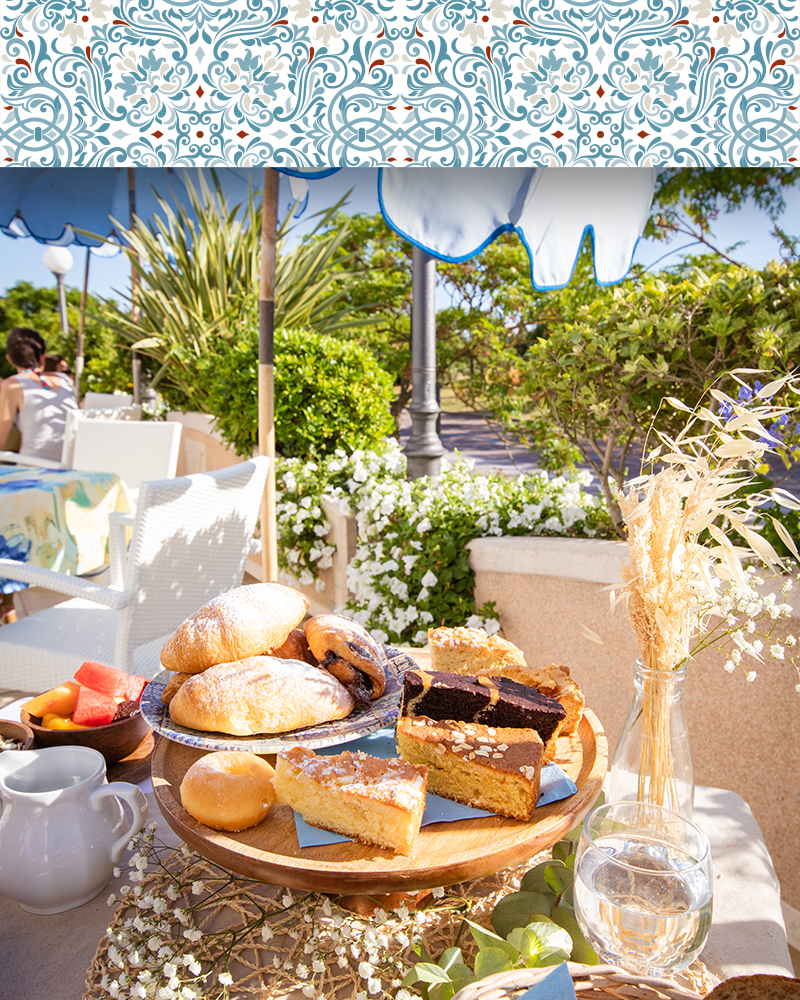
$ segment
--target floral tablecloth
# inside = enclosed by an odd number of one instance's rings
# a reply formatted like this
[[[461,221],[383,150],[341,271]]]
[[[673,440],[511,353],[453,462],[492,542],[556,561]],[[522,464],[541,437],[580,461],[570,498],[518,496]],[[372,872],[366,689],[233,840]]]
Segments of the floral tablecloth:
[[[114,473],[43,469],[15,466],[0,466],[0,557],[13,559],[72,575],[85,575],[107,563],[108,516],[111,511],[129,512],[131,508],[125,484]],[[0,578],[0,593],[9,593],[26,588],[27,584]]]

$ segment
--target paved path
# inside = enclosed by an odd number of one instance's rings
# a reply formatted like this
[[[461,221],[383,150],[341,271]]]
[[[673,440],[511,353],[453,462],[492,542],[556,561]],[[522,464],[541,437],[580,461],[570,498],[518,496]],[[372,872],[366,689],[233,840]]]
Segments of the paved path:
[[[442,412],[440,437],[449,457],[454,459],[456,450],[464,457],[475,462],[474,468],[481,473],[500,472],[510,475],[530,472],[538,468],[538,454],[519,445],[508,448],[492,431],[480,414]],[[781,487],[800,498],[800,463],[796,463],[785,480],[779,483]],[[405,447],[410,433],[411,421],[408,411],[404,410],[401,416],[401,445]],[[636,475],[639,465],[639,450],[630,454],[628,464],[631,475]],[[785,470],[780,460],[775,458],[772,463],[776,483],[784,476]],[[589,492],[599,492],[599,486],[596,482],[589,488]]]

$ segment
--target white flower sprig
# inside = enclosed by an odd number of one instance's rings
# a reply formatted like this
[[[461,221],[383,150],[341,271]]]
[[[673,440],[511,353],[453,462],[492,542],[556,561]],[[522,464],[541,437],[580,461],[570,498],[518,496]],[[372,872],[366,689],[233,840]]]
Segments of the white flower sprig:
[[[132,1000],[227,1000],[232,985],[269,989],[270,996],[295,988],[308,1000],[322,1000],[335,994],[358,1000],[417,1000],[418,993],[400,988],[427,930],[446,926],[448,935],[471,906],[467,898],[439,888],[422,911],[401,904],[394,911],[375,909],[371,916],[357,916],[320,893],[297,893],[233,874],[196,855],[185,845],[174,851],[155,837],[156,823],[131,840],[125,883],[116,895],[108,897],[109,905],[119,907],[92,971],[98,992],[86,996]],[[259,947],[259,957],[253,959],[253,947]]]

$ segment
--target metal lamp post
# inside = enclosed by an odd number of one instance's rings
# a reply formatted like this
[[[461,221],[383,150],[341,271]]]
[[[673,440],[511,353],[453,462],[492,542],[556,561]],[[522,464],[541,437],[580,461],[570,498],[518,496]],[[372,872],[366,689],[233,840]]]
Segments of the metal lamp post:
[[[68,335],[69,331],[64,281],[64,277],[72,267],[74,262],[72,255],[66,247],[48,246],[43,255],[42,260],[45,265],[57,278],[61,326],[62,334]]]
[[[436,264],[434,257],[414,245],[412,255],[412,401],[409,407],[412,423],[411,434],[404,450],[407,460],[407,474],[410,479],[417,479],[427,475],[438,475],[441,470],[441,458],[445,451],[435,428],[441,410],[436,397],[436,335],[435,302]]]

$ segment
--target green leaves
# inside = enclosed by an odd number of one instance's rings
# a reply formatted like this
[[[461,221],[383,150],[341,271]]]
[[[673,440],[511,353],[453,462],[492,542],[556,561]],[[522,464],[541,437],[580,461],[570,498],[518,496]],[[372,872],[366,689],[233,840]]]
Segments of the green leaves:
[[[505,937],[514,929],[526,926],[537,915],[549,916],[553,905],[552,900],[544,893],[525,891],[510,894],[499,901],[492,912],[492,925],[498,934]]]

